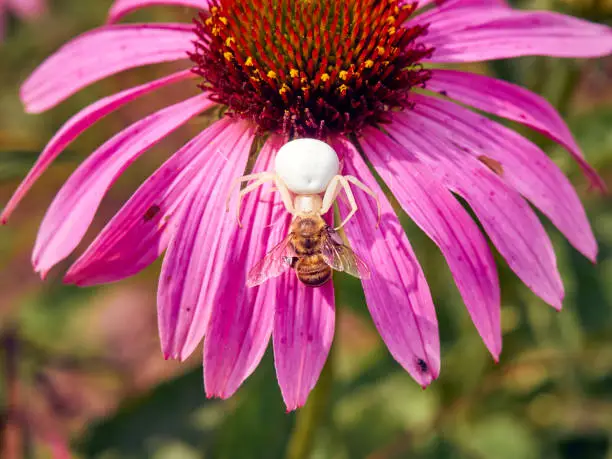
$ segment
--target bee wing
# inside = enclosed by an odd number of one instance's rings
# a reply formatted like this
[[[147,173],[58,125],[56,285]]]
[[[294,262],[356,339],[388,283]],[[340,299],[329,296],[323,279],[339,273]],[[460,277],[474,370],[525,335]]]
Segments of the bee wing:
[[[369,269],[365,263],[348,247],[341,243],[337,242],[333,236],[335,232],[329,228],[322,233],[321,250],[321,255],[326,263],[336,271],[343,271],[358,278],[365,279],[369,279],[371,274]]]
[[[291,267],[293,259],[296,255],[291,243],[292,235],[291,234],[269,251],[263,259],[261,260],[249,271],[246,283],[248,287],[253,287],[261,284],[269,279],[280,275]]]

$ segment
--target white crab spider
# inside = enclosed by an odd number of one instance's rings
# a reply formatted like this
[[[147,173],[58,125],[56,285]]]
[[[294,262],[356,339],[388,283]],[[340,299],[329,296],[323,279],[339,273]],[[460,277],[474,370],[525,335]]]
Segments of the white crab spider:
[[[345,193],[351,209],[349,213],[336,230],[344,226],[359,208],[350,187],[351,183],[370,195],[376,200],[378,215],[378,221],[380,221],[380,207],[378,199],[374,192],[354,176],[338,174],[340,167],[338,157],[333,148],[326,143],[316,139],[308,138],[294,139],[282,146],[276,154],[274,172],[264,172],[245,175],[236,179],[231,185],[227,201],[227,208],[229,212],[229,202],[232,190],[241,182],[253,181],[240,191],[237,207],[237,221],[241,228],[240,215],[241,204],[245,195],[253,191],[264,183],[270,181],[274,182],[287,211],[295,217],[314,214],[323,215],[328,212],[342,189]]]

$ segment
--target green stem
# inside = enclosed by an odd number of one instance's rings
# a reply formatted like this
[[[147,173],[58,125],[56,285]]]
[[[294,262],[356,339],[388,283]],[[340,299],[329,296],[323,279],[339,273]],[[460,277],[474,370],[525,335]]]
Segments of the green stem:
[[[295,425],[290,438],[286,455],[286,459],[306,459],[310,457],[316,432],[327,415],[330,396],[333,384],[333,353],[331,351],[317,384],[311,393],[305,406],[298,411]]]

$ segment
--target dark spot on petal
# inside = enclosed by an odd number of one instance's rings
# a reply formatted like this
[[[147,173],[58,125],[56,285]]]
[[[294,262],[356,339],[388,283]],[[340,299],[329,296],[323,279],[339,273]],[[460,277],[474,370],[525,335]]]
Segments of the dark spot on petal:
[[[448,92],[446,90],[443,90],[439,91],[439,94],[444,95],[442,96],[448,97]]]
[[[150,206],[144,214],[143,217],[144,221],[147,222],[151,220],[158,214],[161,209],[159,205],[153,204],[155,205]]]
[[[419,369],[422,373],[427,373],[428,371],[428,366],[426,362],[423,359],[419,358],[418,358],[416,362]]]
[[[498,175],[501,176],[503,175],[504,171],[502,164],[498,161],[492,158],[483,155],[479,156],[478,155],[478,160],[484,164],[486,166],[493,172]]]

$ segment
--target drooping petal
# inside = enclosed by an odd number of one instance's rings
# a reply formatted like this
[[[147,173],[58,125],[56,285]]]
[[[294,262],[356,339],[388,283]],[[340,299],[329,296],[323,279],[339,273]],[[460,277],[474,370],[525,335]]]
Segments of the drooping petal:
[[[115,0],[109,11],[108,22],[112,23],[118,21],[126,15],[132,12],[145,7],[161,5],[164,6],[171,5],[175,5],[204,10],[208,9],[209,0]]]
[[[290,215],[286,211],[278,194],[263,187],[246,196],[242,214],[243,229],[234,229],[232,241],[228,244],[233,248],[226,261],[215,268],[227,273],[223,278],[216,292],[209,300],[212,305],[211,321],[204,342],[204,379],[206,392],[209,397],[229,398],[258,365],[268,345],[272,332],[277,294],[282,298],[287,292],[276,291],[280,287],[274,279],[254,288],[246,288],[247,273],[266,253],[287,235]],[[275,153],[282,145],[280,139],[272,137],[266,143],[259,154],[253,173],[273,170]]]
[[[88,248],[70,268],[64,279],[65,282],[85,286],[111,282],[133,275],[150,264],[166,249],[175,215],[193,179],[217,151],[217,147],[223,143],[230,148],[228,141],[238,141],[232,119],[221,119],[200,134],[178,151],[159,168],[152,176],[148,178],[104,228]]]
[[[34,71],[21,87],[21,99],[29,113],[39,113],[53,107],[81,89],[99,80],[125,70],[146,65],[189,58],[187,53],[193,49],[193,26],[186,24],[160,24],[151,25],[139,24],[106,26],[85,33],[69,42],[48,58]]]
[[[327,358],[333,340],[335,319],[333,283],[329,282],[318,288],[308,287],[301,283],[295,275],[289,273],[271,281],[276,283],[276,310],[273,334],[274,357],[277,377],[287,410],[291,411],[304,405],[310,392],[315,385]]]
[[[612,28],[553,12],[533,11],[520,11],[504,8],[472,8],[446,10],[431,18],[431,25],[423,43],[436,49],[429,61],[434,62],[470,62],[533,55],[586,58],[603,56],[612,53]]]
[[[424,136],[421,125],[392,123],[386,127],[388,132],[398,143],[398,155],[404,156],[409,152],[423,162],[430,165],[432,171],[439,180],[452,191],[465,199],[472,208],[495,246],[521,280],[540,297],[556,308],[560,308],[563,296],[563,287],[556,263],[556,259],[551,242],[542,225],[533,211],[520,195],[482,162],[473,157],[462,152],[445,136]]]
[[[225,200],[232,181],[243,173],[254,136],[254,129],[244,122],[236,122],[234,132],[230,132],[216,148],[216,152],[193,179],[176,220],[176,225],[172,230],[172,235],[161,270],[158,289],[158,319],[161,345],[165,357],[183,360],[189,356],[201,340],[208,326],[212,305],[211,300],[227,273],[220,269],[234,249],[230,242],[237,225],[235,215],[226,211]],[[236,199],[232,199],[231,205],[236,205]]]
[[[411,218],[438,246],[446,259],[455,281],[475,325],[493,357],[497,360],[501,351],[500,295],[499,284],[495,264],[486,240],[475,223],[450,192],[445,189],[419,159],[405,151],[384,134],[374,129],[370,129],[364,133],[363,146],[368,158]],[[412,358],[413,368],[419,370]]]
[[[166,85],[182,81],[195,75],[191,71],[185,70],[139,86],[128,89],[114,95],[101,99],[82,110],[65,123],[57,132],[49,142],[30,171],[11,198],[0,216],[0,223],[5,224],[16,207],[32,186],[50,165],[64,150],[67,146],[83,132],[99,120],[133,100]]]
[[[84,236],[106,191],[125,169],[145,151],[187,121],[213,104],[208,98],[206,93],[199,95],[159,111],[135,123],[115,136],[104,144],[82,163],[61,188],[47,211],[38,233],[33,255],[33,263],[36,271],[45,274],[51,267],[71,253]]]
[[[438,92],[453,99],[479,109],[526,125],[540,132],[564,146],[579,164],[593,185],[598,188],[604,190],[606,185],[594,169],[588,164],[566,124],[551,104],[542,97],[528,90],[504,81],[480,75],[452,70],[433,69],[431,78],[427,83],[427,89]]]
[[[423,96],[415,96],[416,109],[396,117],[400,123],[411,125],[418,125],[433,136],[452,140],[454,149],[460,149],[461,153],[482,159],[490,158],[498,162],[503,169],[501,173],[503,180],[528,199],[545,214],[580,252],[594,262],[597,255],[597,244],[583,207],[577,194],[568,179],[550,158],[537,146],[514,131],[471,111],[450,102]]]
[[[403,366],[422,387],[427,387],[440,373],[440,355],[438,326],[431,294],[423,272],[404,231],[392,207],[353,145],[342,139],[338,139],[333,147],[345,157],[343,174],[353,175],[375,192],[381,205],[381,227],[376,227],[377,213],[376,204],[372,198],[356,189],[355,196],[358,207],[357,212],[344,228],[353,250],[364,261],[371,271],[371,278],[362,280],[367,304],[375,325],[393,357]],[[362,145],[370,160],[374,161],[377,154],[366,141]],[[338,200],[341,215],[346,215],[348,207],[342,200]],[[407,177],[407,181],[412,182],[412,177]],[[374,148],[385,148],[379,144]]]

